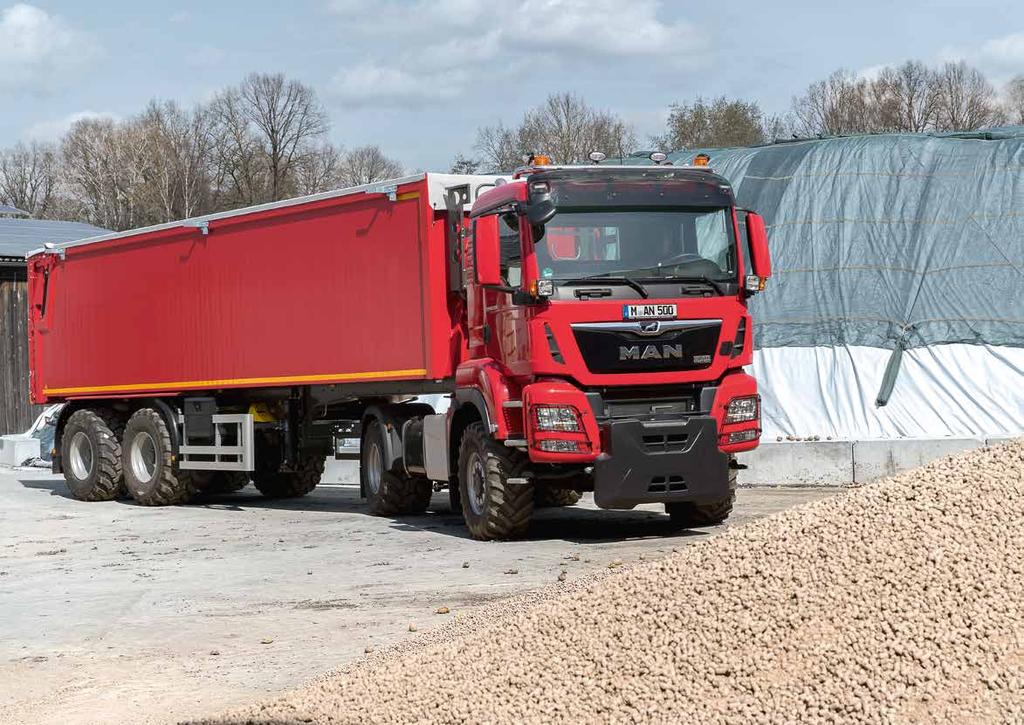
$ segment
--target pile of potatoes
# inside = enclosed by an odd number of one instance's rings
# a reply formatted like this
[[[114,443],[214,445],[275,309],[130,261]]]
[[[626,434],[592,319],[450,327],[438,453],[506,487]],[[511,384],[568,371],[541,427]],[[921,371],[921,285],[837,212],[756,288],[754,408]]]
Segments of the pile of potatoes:
[[[222,716],[218,722],[485,722],[490,723],[581,722],[1004,722],[1024,720],[1024,440],[963,454],[707,538],[660,560],[638,562],[582,582],[557,585],[533,597],[500,604],[412,648],[373,656],[287,696]]]

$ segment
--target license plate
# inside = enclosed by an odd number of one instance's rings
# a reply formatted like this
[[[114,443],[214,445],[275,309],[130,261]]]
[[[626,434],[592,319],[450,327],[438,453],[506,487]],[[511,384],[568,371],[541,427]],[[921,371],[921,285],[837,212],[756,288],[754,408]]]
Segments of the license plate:
[[[647,304],[643,305],[623,305],[623,319],[675,319],[677,316],[677,306],[674,304]]]

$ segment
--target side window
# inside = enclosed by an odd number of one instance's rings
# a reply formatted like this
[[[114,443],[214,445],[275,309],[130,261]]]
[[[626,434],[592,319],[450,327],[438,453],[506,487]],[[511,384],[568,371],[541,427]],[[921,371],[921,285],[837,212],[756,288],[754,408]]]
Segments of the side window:
[[[521,269],[521,247],[519,225],[519,217],[511,213],[506,213],[499,216],[498,226],[499,230],[501,274],[507,286],[516,287],[520,285],[522,276]]]

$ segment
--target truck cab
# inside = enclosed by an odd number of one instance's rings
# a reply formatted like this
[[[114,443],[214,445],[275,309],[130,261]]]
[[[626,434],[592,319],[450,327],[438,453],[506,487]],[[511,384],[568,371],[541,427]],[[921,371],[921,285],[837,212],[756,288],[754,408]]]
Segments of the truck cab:
[[[488,408],[484,431],[492,440],[473,455],[459,455],[455,498],[470,499],[461,505],[471,531],[481,539],[516,532],[515,489],[532,488],[535,500],[546,491],[593,491],[598,507],[627,510],[639,504],[663,503],[676,522],[691,525],[721,522],[731,510],[738,467],[734,454],[757,447],[761,429],[757,382],[742,369],[752,361],[753,329],[746,300],[761,290],[771,273],[764,222],[757,214],[737,210],[732,185],[706,167],[592,165],[565,167],[535,164],[518,171],[512,180],[481,194],[472,207],[461,248],[466,305],[465,356],[457,371],[452,434],[461,437],[457,419],[461,405],[473,401]],[[485,465],[495,455],[501,465]]]

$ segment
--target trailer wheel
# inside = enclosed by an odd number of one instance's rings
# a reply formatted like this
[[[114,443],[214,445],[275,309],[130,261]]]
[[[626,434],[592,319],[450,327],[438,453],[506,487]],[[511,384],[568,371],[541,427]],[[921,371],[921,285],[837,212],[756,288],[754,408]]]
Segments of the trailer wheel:
[[[303,496],[313,491],[320,482],[325,466],[325,456],[307,452],[300,454],[300,459],[292,471],[280,471],[258,470],[253,473],[252,477],[255,487],[265,496],[271,498],[291,498]]]
[[[91,409],[83,409],[73,412],[65,425],[61,442],[61,450],[65,480],[73,498],[84,501],[108,501],[124,494],[121,446],[117,428],[120,421],[114,415]]]
[[[137,503],[148,506],[164,506],[185,503],[199,492],[198,482],[204,473],[177,469],[174,463],[174,453],[168,428],[161,414],[153,408],[141,408],[133,414],[125,427],[122,445],[122,464],[125,482],[129,492]]]
[[[537,487],[535,491],[534,504],[535,508],[564,507],[575,505],[581,498],[582,494],[577,491],[569,489],[545,487]]]
[[[506,540],[520,538],[526,534],[534,506],[534,486],[530,483],[509,484],[509,479],[520,478],[529,462],[528,458],[519,452],[501,445],[491,437],[483,423],[475,422],[466,427],[461,443],[459,465],[460,495],[464,519],[472,537],[479,540]]]
[[[682,502],[666,504],[666,511],[670,516],[673,524],[684,527],[695,527],[716,525],[724,522],[730,515],[734,505],[737,470],[730,468],[729,473],[730,491],[728,496],[718,500],[704,503],[692,502]]]
[[[368,427],[361,449],[360,471],[361,485],[367,499],[370,513],[379,516],[387,516],[417,514],[423,513],[429,506],[433,491],[433,485],[428,479],[418,476],[403,476],[385,468],[384,430],[380,421],[374,420]]]

